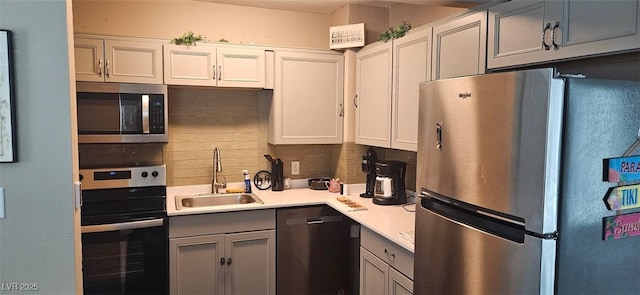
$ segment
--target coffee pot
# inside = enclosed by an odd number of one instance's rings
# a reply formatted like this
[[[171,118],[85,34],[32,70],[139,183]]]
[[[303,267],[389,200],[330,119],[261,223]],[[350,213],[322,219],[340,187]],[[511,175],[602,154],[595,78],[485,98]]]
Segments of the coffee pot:
[[[405,185],[406,167],[407,166],[406,162],[400,161],[377,161],[375,164],[375,173],[376,173],[374,194],[372,202],[379,205],[393,205],[404,204],[407,202]]]

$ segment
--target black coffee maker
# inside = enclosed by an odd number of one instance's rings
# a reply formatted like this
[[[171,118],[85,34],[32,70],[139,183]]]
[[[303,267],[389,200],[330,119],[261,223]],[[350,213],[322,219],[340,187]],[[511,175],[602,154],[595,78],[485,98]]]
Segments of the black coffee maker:
[[[363,155],[362,164],[362,172],[367,173],[366,178],[366,188],[364,193],[360,194],[360,197],[367,198],[372,198],[374,194],[374,188],[376,179],[375,164],[377,161],[377,154],[373,148],[369,147],[367,150],[366,155]]]
[[[378,161],[375,165],[376,179],[375,183],[374,196],[372,202],[379,205],[391,205],[406,204],[407,200],[406,196],[405,181],[407,162],[399,161]]]

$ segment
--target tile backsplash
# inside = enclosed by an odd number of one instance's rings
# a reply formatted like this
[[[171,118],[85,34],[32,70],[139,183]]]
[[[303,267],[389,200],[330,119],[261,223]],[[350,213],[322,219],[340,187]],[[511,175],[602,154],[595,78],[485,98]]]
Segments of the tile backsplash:
[[[216,146],[220,149],[222,166],[222,172],[218,174],[221,182],[225,176],[228,182],[242,181],[242,170],[247,169],[253,174],[260,168],[259,147],[258,96],[257,91],[235,90],[222,90],[188,87],[169,87],[169,143],[164,146],[164,159],[167,166],[168,186],[200,184],[212,183],[213,151]]]
[[[242,170],[247,169],[252,175],[261,170],[270,171],[270,162],[262,156],[269,153],[275,158],[279,157],[284,161],[284,177],[300,178],[321,177],[334,177],[335,171],[334,155],[341,145],[267,145],[264,124],[260,119],[259,90],[227,90],[187,87],[169,87],[169,110],[170,142],[165,146],[164,157],[168,170],[168,185],[173,186],[210,183],[212,179],[212,158],[214,147],[220,147],[223,171],[218,174],[229,182],[242,182]],[[300,161],[300,175],[291,175],[291,161]]]
[[[282,158],[284,165],[284,176],[296,179],[304,179],[314,177],[339,177],[344,183],[364,183],[365,175],[361,170],[361,161],[367,147],[350,142],[339,145],[271,145],[267,143],[266,123],[260,113],[259,90],[221,89],[214,89],[202,87],[180,87],[170,86],[168,91],[169,109],[169,142],[165,144],[92,144],[80,145],[80,165],[85,168],[96,167],[160,164],[164,162],[167,166],[167,186],[176,186],[212,183],[213,151],[215,147],[220,147],[222,163],[222,172],[218,173],[220,182],[224,176],[228,182],[239,182],[243,181],[242,170],[247,169],[252,175],[261,170],[270,171],[270,162],[264,158],[263,154],[270,154],[275,158]],[[376,148],[380,159],[408,161],[407,188],[411,189],[415,188],[415,163],[416,153]],[[300,175],[291,175],[291,161],[300,161]]]

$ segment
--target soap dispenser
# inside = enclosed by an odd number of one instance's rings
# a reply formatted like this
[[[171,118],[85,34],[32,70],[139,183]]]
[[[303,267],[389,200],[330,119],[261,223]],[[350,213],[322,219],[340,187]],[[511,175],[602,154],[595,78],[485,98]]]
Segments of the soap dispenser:
[[[244,187],[245,185],[244,192],[246,193],[250,193],[252,192],[251,187],[251,182],[248,170],[243,170],[244,182]]]

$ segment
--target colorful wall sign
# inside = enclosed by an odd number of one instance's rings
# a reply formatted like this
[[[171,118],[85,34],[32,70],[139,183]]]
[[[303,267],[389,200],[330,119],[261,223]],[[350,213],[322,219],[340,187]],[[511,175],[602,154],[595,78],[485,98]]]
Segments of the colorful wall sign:
[[[606,217],[603,220],[603,240],[611,240],[629,237],[636,236],[640,235],[640,213],[633,213],[630,214]]]
[[[633,181],[636,180],[640,180],[640,156],[630,156],[632,157],[627,157],[604,159],[603,168],[604,168],[603,175],[603,181],[611,182],[612,183]]]
[[[605,196],[604,200],[609,210],[620,210],[636,208],[640,207],[640,204],[638,196],[640,191],[640,184],[636,185],[633,185],[617,187],[609,189],[606,196]]]

